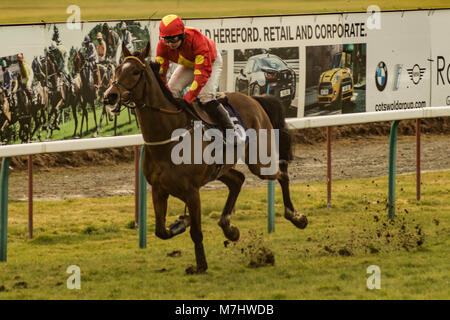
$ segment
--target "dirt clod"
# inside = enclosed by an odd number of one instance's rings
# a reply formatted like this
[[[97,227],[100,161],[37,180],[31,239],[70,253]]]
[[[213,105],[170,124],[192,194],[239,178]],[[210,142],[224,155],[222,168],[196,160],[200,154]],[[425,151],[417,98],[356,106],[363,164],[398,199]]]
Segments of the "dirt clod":
[[[180,257],[182,254],[180,250],[175,250],[169,253],[167,253],[167,256],[170,257]]]
[[[349,249],[345,248],[343,248],[339,250],[338,253],[339,255],[344,256],[351,256],[352,254],[352,253]]]
[[[13,285],[13,288],[16,289],[25,289],[29,286],[28,285],[25,281],[20,281],[22,282],[18,282]]]

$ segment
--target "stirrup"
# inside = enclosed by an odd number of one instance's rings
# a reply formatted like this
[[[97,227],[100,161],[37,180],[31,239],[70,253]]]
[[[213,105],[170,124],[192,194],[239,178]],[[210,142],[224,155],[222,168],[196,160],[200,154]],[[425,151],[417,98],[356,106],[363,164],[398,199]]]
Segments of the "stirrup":
[[[239,145],[244,144],[246,141],[246,136],[245,131],[243,135],[241,134],[240,130],[237,129],[235,125],[233,129],[226,129],[225,131],[225,135],[224,140],[226,143],[227,144],[236,145],[234,144]]]

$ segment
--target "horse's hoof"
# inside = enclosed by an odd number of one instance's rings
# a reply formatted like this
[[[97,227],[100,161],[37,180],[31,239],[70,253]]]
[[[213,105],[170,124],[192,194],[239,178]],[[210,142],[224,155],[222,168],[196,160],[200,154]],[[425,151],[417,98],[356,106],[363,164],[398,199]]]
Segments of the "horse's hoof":
[[[206,268],[200,267],[195,267],[191,265],[187,267],[185,271],[187,275],[202,274],[206,273]]]
[[[298,215],[294,215],[296,216],[292,217],[291,222],[298,228],[303,229],[307,227],[308,221],[306,216],[302,214]]]
[[[169,226],[170,233],[174,236],[180,234],[186,231],[186,226],[183,220],[178,220]]]
[[[297,214],[296,211],[288,210],[290,209],[285,209],[285,218],[292,222],[296,227],[302,229],[306,228],[308,221],[306,216],[302,214]]]
[[[231,241],[235,242],[239,240],[240,236],[240,232],[238,228],[234,226],[230,226],[230,232],[226,233],[225,234],[226,237]]]

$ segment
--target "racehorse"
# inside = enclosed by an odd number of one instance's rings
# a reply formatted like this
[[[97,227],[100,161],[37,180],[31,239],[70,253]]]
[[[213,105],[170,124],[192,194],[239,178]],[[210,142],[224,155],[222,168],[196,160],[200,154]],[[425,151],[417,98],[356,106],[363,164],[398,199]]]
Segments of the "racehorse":
[[[88,123],[88,114],[87,107],[88,103],[92,108],[93,112],[95,127],[95,135],[98,130],[96,114],[95,105],[95,101],[97,97],[97,90],[94,85],[93,72],[90,70],[89,63],[81,53],[78,49],[75,53],[73,60],[73,67],[75,73],[79,74],[80,78],[80,100],[82,111],[82,117],[80,131],[80,136],[82,136],[82,132],[84,121],[86,119],[86,128],[85,133],[87,134],[89,130]]]
[[[204,161],[194,165],[194,161],[175,164],[171,157],[176,141],[170,137],[177,128],[192,128],[193,115],[184,100],[175,99],[159,76],[160,64],[153,62],[146,62],[150,49],[150,42],[146,47],[133,55],[122,45],[124,59],[116,69],[113,83],[104,95],[104,102],[117,107],[133,103],[145,144],[143,163],[143,170],[146,180],[152,185],[152,197],[155,213],[155,235],[162,239],[168,239],[183,232],[190,226],[190,235],[194,243],[196,260],[196,269],[189,267],[186,273],[202,273],[208,269],[203,244],[203,236],[201,226],[201,213],[200,188],[209,182],[217,179],[227,185],[229,192],[219,223],[226,237],[233,242],[239,239],[239,229],[230,223],[231,214],[245,178],[243,174],[234,168],[234,164],[208,164]],[[251,172],[262,179],[277,179],[281,186],[285,211],[284,216],[298,228],[305,228],[307,224],[307,217],[296,212],[290,198],[289,188],[288,161],[292,159],[289,133],[285,122],[282,103],[274,97],[266,96],[254,98],[238,93],[226,93],[228,101],[237,109],[247,126],[257,131],[266,129],[267,139],[256,138],[260,145],[265,144],[265,148],[271,153],[273,129],[279,129],[279,164],[274,173],[263,174],[263,169],[267,169],[271,164],[264,164],[259,160],[253,162],[248,160],[249,144],[245,145],[246,157],[245,161]],[[179,198],[186,204],[190,216],[180,216],[178,220],[167,228],[166,223],[167,203],[169,195]],[[203,142],[202,151],[209,145]],[[191,158],[196,156],[194,151]]]

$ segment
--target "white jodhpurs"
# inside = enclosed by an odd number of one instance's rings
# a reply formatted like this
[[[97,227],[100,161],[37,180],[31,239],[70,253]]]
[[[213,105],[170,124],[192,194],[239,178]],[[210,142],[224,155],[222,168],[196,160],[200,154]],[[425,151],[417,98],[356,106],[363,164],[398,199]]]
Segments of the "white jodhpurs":
[[[223,62],[222,57],[219,51],[217,51],[217,57],[212,66],[212,71],[210,77],[207,82],[198,95],[198,98],[202,104],[203,104],[215,99],[216,93],[218,88],[219,80],[221,75]],[[184,89],[192,83],[194,79],[194,70],[186,67],[180,64],[175,70],[172,75],[168,83],[168,86],[175,98],[182,98],[184,95]]]

